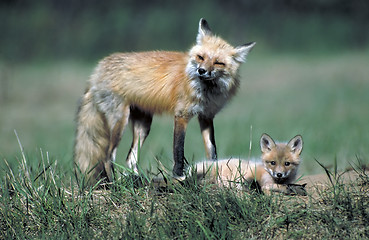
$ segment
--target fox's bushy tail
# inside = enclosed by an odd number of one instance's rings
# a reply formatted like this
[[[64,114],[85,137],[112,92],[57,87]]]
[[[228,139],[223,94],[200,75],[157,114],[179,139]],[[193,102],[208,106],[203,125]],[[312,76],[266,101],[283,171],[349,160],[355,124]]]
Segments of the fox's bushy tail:
[[[105,115],[99,111],[94,101],[93,95],[88,89],[80,101],[77,116],[77,125],[74,152],[74,159],[78,172],[81,172],[88,184],[95,184],[99,179],[111,177],[111,166],[106,166],[111,163],[108,155],[110,134],[107,125],[107,121]]]

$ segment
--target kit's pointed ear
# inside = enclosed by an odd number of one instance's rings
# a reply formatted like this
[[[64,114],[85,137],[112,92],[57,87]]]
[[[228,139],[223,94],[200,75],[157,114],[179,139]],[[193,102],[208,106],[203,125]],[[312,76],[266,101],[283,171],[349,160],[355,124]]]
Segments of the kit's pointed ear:
[[[248,54],[252,49],[256,43],[257,42],[252,42],[236,47],[235,50],[234,58],[236,61],[241,63],[246,61],[246,58]]]
[[[274,141],[269,135],[264,133],[261,137],[260,141],[260,145],[262,153],[267,153],[271,151],[275,146],[275,142]]]
[[[196,41],[197,39],[197,44],[201,44],[202,42],[203,37],[207,35],[211,35],[212,33],[207,21],[205,19],[201,18],[199,22],[199,26],[197,38]]]
[[[297,154],[295,155],[300,155],[302,151],[303,147],[303,142],[302,137],[301,135],[297,135],[288,142],[288,146],[290,147],[292,153]]]

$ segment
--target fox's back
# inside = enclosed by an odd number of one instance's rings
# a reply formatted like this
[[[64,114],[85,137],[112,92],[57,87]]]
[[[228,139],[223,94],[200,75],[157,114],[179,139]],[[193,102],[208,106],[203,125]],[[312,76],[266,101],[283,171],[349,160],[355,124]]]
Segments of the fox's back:
[[[136,71],[135,74],[142,74],[154,71],[164,71],[170,68],[184,69],[187,63],[188,59],[187,54],[183,52],[165,51],[150,51],[146,52],[139,52],[117,53],[112,54],[100,61],[100,65],[108,71],[116,71],[120,68],[124,71],[128,70],[132,71]]]
[[[214,182],[218,180],[225,181],[238,181],[236,180],[244,181],[248,181],[257,180],[261,179],[266,172],[264,168],[262,163],[258,160],[252,160],[250,161],[237,158],[231,158],[229,159],[224,159],[216,161],[205,161],[197,163],[196,166],[198,177],[210,178],[211,181]]]
[[[191,89],[188,88],[186,82],[189,81],[185,71],[188,59],[187,54],[180,52],[152,51],[153,52],[125,53],[115,53],[103,59],[98,65],[90,80],[91,85],[100,90],[106,89],[123,98],[126,104],[135,105],[139,106],[147,111],[159,113],[162,112],[173,112],[178,99],[178,92],[190,94]]]
[[[100,77],[97,81],[105,81],[109,82],[112,88],[118,91],[126,89],[129,84],[132,84],[144,86],[148,84],[159,84],[162,82],[168,84],[173,82],[168,81],[168,79],[176,79],[179,77],[183,78],[185,74],[185,70],[188,59],[187,54],[180,52],[153,51],[149,52],[115,53],[103,59],[99,64],[96,71]]]

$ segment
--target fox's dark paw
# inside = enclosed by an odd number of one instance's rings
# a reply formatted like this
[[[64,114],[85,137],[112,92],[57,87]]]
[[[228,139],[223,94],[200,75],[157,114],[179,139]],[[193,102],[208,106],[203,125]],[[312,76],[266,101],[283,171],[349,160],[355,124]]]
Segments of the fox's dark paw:
[[[305,196],[307,195],[306,188],[305,190],[306,183],[304,184],[288,184],[287,187],[287,194],[292,195],[298,195]]]

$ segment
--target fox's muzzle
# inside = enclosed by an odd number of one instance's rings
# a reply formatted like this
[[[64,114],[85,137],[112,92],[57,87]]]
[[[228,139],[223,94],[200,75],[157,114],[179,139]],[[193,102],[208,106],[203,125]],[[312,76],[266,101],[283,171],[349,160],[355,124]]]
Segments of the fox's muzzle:
[[[289,178],[289,173],[279,172],[274,172],[273,171],[272,176],[274,180],[277,184],[285,184],[286,180],[287,182]]]
[[[201,80],[213,80],[214,77],[212,76],[212,72],[210,71],[205,70],[207,69],[202,68],[198,68],[197,71],[198,75]]]
[[[203,68],[198,68],[198,73],[200,76],[204,75],[207,71]]]

